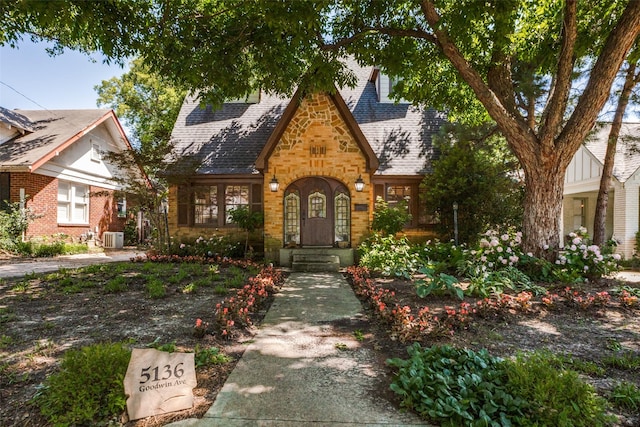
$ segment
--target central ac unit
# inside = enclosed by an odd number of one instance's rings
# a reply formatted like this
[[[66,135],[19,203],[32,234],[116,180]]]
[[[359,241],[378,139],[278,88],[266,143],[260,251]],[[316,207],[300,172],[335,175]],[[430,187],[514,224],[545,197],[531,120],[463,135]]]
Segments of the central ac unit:
[[[103,244],[104,248],[119,248],[117,249],[123,248],[124,240],[124,232],[103,232]]]

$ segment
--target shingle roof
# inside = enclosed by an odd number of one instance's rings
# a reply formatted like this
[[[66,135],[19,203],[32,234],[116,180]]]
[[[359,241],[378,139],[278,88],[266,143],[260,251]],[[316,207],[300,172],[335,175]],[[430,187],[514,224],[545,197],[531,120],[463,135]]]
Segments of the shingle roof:
[[[623,123],[620,131],[614,163],[613,175],[619,181],[623,183],[627,181],[640,167],[640,123]],[[608,139],[611,127],[611,123],[600,123],[587,139],[584,145],[602,164],[604,164]]]
[[[222,108],[215,111],[208,107],[204,109],[200,108],[197,98],[192,96],[186,98],[177,119],[172,135],[175,145],[174,158],[197,165],[195,172],[201,174],[242,174],[257,173],[254,163],[289,103],[291,98],[263,95],[258,104],[224,104]],[[431,138],[445,122],[444,114],[431,109],[424,110],[407,104],[378,103],[374,83],[369,81],[372,68],[359,66],[353,61],[348,61],[357,78],[357,85],[353,88],[338,89],[379,160],[380,164],[376,175],[414,175],[429,171],[432,153]]]
[[[28,131],[33,131],[31,122],[28,118],[14,110],[10,110],[0,106],[0,122],[3,122],[20,129]]]
[[[9,110],[20,114],[30,122],[32,132],[15,138],[0,145],[0,167],[29,167],[48,155],[111,111],[107,109],[90,109],[86,110]]]

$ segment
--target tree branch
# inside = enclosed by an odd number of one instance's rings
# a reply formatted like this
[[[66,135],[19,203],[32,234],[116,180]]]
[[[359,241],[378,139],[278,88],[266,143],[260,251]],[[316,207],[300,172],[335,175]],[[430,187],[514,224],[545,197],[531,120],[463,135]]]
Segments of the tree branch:
[[[629,1],[616,26],[609,35],[603,48],[590,74],[588,82],[572,114],[557,139],[556,146],[562,148],[567,158],[567,163],[583,141],[585,137],[592,128],[598,115],[608,98],[614,80],[623,62],[634,43],[640,32],[640,1]]]
[[[321,46],[321,50],[332,50],[334,51],[353,43],[359,39],[374,34],[383,34],[395,37],[407,37],[426,40],[432,43],[436,43],[436,39],[434,35],[422,30],[381,27],[366,27],[349,37],[348,37],[329,44],[325,44]]]
[[[577,4],[576,0],[566,0],[563,20],[562,41],[560,53],[558,60],[557,71],[552,84],[545,108],[542,115],[541,124],[538,133],[542,147],[548,149],[553,149],[553,143],[561,125],[566,109],[572,82],[572,76],[575,60],[574,52],[577,35]]]
[[[509,111],[503,104],[500,99],[485,82],[480,74],[467,62],[445,30],[439,28],[440,17],[432,1],[428,0],[422,0],[421,7],[426,19],[433,31],[436,38],[436,44],[442,52],[456,69],[474,92],[489,114],[496,122],[518,158],[524,155],[533,156],[536,136],[528,127],[521,115]],[[521,143],[526,141],[530,143]]]

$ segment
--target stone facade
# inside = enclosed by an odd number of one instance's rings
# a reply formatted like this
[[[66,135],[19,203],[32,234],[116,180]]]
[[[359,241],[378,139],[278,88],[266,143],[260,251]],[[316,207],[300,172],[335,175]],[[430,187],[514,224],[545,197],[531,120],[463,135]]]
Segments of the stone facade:
[[[298,179],[315,176],[330,177],[343,183],[351,191],[351,239],[354,246],[361,242],[369,230],[371,210],[372,190],[369,173],[366,169],[366,160],[349,129],[332,100],[327,94],[320,93],[304,98],[268,160],[268,167],[264,175],[264,184],[265,256],[269,259],[277,259],[277,251],[283,247],[283,197],[285,189]],[[360,175],[365,183],[364,192],[355,192],[353,184]],[[275,174],[280,185],[278,192],[270,192],[269,182]],[[356,211],[355,205],[365,205],[368,209]]]

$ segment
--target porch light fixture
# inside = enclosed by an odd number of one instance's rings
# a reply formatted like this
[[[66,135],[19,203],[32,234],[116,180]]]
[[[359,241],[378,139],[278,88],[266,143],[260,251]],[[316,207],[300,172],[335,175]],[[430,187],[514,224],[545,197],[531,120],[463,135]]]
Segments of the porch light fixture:
[[[357,192],[362,192],[365,184],[360,174],[359,176],[355,182],[355,188]]]
[[[269,184],[269,185],[271,192],[277,192],[279,188],[279,183],[277,179],[276,178],[275,174],[274,174],[272,179]]]

